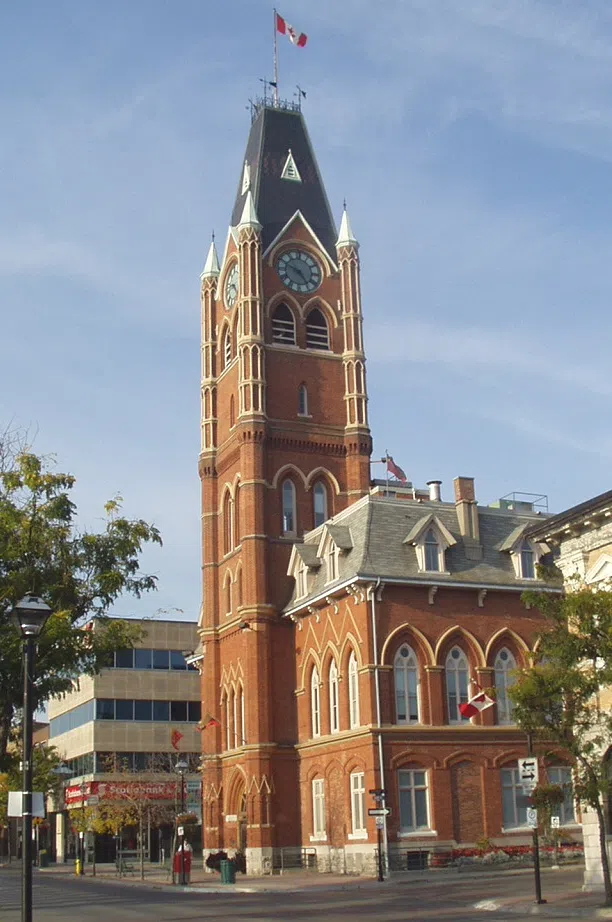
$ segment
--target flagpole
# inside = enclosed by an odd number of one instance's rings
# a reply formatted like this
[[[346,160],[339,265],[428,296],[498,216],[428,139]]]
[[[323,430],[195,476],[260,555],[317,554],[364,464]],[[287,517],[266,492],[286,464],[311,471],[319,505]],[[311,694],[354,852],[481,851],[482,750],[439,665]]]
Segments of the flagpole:
[[[389,469],[388,462],[389,458],[388,451],[386,448],[386,482],[385,497],[389,498],[388,497],[389,493]]]
[[[276,108],[279,104],[278,73],[278,63],[277,40],[277,12],[275,7],[273,13],[273,32],[274,64],[274,102]]]

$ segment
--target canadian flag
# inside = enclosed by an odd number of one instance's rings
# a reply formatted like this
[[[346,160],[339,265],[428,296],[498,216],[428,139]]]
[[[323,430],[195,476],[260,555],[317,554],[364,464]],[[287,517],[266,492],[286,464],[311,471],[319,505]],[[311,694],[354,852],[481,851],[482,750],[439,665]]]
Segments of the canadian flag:
[[[276,30],[280,33],[286,35],[293,44],[299,47],[303,47],[306,45],[308,38],[306,34],[298,32],[277,13],[276,14]]]
[[[493,699],[487,696],[485,692],[481,691],[469,700],[467,703],[459,704],[459,711],[462,717],[466,719],[472,718],[477,714],[490,707],[495,703]]]

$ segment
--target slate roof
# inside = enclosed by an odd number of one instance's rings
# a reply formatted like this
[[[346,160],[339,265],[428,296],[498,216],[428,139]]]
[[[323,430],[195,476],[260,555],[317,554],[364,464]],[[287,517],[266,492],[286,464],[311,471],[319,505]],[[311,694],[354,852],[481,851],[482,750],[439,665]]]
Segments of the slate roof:
[[[337,257],[335,245],[337,237],[336,228],[302,113],[296,111],[273,108],[262,105],[252,124],[240,173],[240,178],[231,223],[234,227],[239,224],[247,194],[243,189],[244,160],[249,164],[251,184],[256,213],[262,226],[262,239],[264,251],[299,209],[335,263]],[[280,178],[290,149],[301,178],[301,183]]]
[[[326,584],[327,575],[325,565],[310,571],[308,596],[299,600],[300,607],[313,598],[330,591],[334,586],[356,577],[387,580],[412,581],[427,585],[462,584],[466,586],[521,589],[534,588],[534,582],[516,577],[510,554],[500,550],[509,537],[527,524],[538,521],[541,517],[479,506],[480,541],[483,553],[474,555],[474,543],[461,537],[454,504],[435,502],[415,502],[368,496],[338,515],[332,522],[350,529],[353,547],[340,554],[338,562],[339,578],[332,584]],[[457,542],[445,552],[447,573],[424,573],[419,570],[415,547],[404,541],[418,522],[431,512],[440,520]],[[295,547],[318,546],[324,525],[304,536],[304,543]],[[293,596],[285,610],[290,610],[298,605]],[[330,522],[327,526],[331,533],[335,526]]]

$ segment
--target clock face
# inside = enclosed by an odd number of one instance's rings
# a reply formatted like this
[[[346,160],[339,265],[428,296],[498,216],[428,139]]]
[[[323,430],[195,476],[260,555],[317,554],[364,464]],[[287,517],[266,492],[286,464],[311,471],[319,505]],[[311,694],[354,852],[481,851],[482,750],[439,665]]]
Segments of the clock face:
[[[276,267],[279,277],[286,287],[297,293],[306,293],[314,291],[320,284],[322,279],[321,270],[317,262],[307,252],[294,249],[283,253],[277,260]]]
[[[225,282],[224,297],[226,309],[229,309],[234,306],[238,295],[239,285],[239,271],[238,264],[234,263],[229,271]]]

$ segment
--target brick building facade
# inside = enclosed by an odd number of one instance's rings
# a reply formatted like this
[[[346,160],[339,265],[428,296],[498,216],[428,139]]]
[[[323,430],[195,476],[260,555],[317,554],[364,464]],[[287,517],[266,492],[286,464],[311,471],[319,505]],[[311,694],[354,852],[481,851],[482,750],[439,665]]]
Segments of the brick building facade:
[[[324,865],[358,869],[372,859],[377,840],[370,790],[384,788],[390,813],[382,834],[390,852],[443,850],[487,836],[495,841],[526,841],[528,834],[514,767],[526,744],[514,726],[503,687],[513,666],[526,660],[540,625],[539,616],[522,608],[519,593],[535,579],[535,562],[548,549],[524,540],[523,532],[537,518],[534,511],[478,507],[471,478],[457,478],[454,503],[441,502],[435,482],[430,491],[371,483],[358,247],[345,210],[338,235],[301,112],[295,107],[264,103],[256,105],[233,212],[221,263],[212,243],[202,276],[201,480],[203,601],[200,621],[203,710],[217,720],[203,732],[204,849],[244,849],[252,873],[271,867],[279,849],[308,849]],[[499,688],[497,705],[470,721],[461,720],[457,705],[468,699],[471,681]]]

